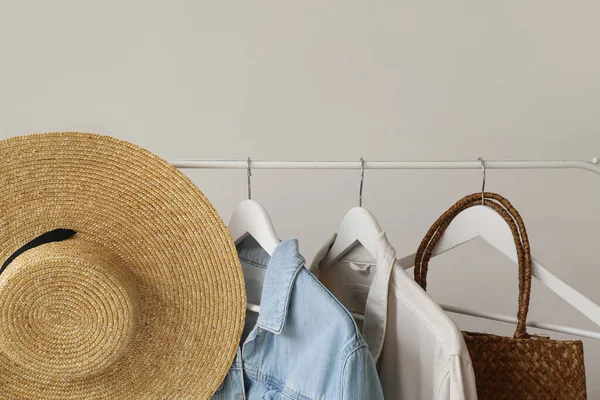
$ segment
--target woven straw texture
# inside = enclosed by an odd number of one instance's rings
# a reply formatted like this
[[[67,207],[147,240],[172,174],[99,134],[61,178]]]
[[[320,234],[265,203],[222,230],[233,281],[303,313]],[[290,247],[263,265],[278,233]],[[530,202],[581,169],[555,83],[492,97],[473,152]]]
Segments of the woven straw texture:
[[[211,204],[189,179],[162,159],[134,145],[109,137],[79,133],[52,133],[11,138],[0,142],[2,200],[0,204],[0,264],[22,246],[41,234],[57,228],[74,229],[77,235],[64,241],[44,244],[27,251],[11,262],[0,276],[0,399],[208,399],[221,384],[235,356],[244,323],[246,303],[243,276],[235,248],[225,227]]]
[[[516,331],[513,338],[483,333],[462,332],[474,367],[478,397],[481,400],[506,400],[510,399],[527,400],[572,400],[587,399],[583,351],[582,341],[558,341],[543,337],[527,334],[526,329],[526,321],[529,305],[531,286],[531,255],[529,241],[523,220],[515,208],[503,197],[495,193],[484,193],[485,205],[492,208],[504,218],[513,233],[518,259],[519,293]],[[415,280],[425,289],[429,261],[435,246],[452,220],[462,211],[473,206],[481,205],[482,193],[475,193],[460,200],[439,218],[432,226],[421,243],[416,255]]]

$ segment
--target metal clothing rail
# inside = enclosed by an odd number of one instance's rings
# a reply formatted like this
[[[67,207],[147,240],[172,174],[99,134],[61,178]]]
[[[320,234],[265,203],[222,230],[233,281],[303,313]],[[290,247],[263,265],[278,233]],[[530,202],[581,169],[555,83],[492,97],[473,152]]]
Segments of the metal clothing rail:
[[[565,160],[531,161],[485,161],[485,168],[490,169],[580,169],[589,171],[600,175],[600,161],[597,157],[591,161]],[[480,169],[482,164],[478,161],[364,161],[364,169],[378,169],[382,170],[393,169],[431,170],[456,169]],[[361,161],[257,161],[251,160],[251,169],[328,169],[332,170],[361,169]],[[182,169],[245,169],[249,166],[247,160],[183,160],[170,162],[176,167]]]
[[[482,161],[364,161],[360,161],[263,161],[241,160],[191,160],[171,161],[172,165],[180,169],[246,169],[250,167],[254,169],[343,170],[357,169],[390,170],[441,170],[448,169],[457,170],[478,169],[482,168]],[[589,171],[600,176],[600,159],[596,157],[589,162],[576,160],[516,161],[485,161],[485,169],[577,169]],[[578,336],[596,339],[600,339],[600,332],[591,331],[567,326],[527,321],[528,327],[565,333]],[[443,304],[442,308],[448,312],[508,323],[516,323],[516,318],[500,314],[480,312],[465,308]],[[360,315],[354,316],[361,319]]]

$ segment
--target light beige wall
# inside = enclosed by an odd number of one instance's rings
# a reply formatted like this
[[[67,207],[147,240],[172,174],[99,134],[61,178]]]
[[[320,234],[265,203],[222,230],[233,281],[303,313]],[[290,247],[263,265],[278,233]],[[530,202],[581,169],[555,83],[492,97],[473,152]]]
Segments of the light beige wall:
[[[599,3],[594,1],[369,1],[236,2],[31,0],[0,2],[0,136],[5,137],[32,132],[76,130],[108,134],[137,143],[168,159],[223,159],[252,157],[256,159],[406,160],[519,159],[589,159],[600,154],[600,46]],[[600,177],[580,171],[490,171],[487,186],[507,196],[523,213],[530,231],[534,255],[549,268],[592,299],[600,303],[598,253]],[[356,171],[254,171],[254,196],[267,207],[282,237],[297,236],[308,260],[336,228],[344,213],[357,202],[358,175]],[[377,216],[401,255],[413,252],[429,224],[455,200],[480,188],[479,171],[366,171],[365,204]],[[430,276],[430,293],[438,300],[488,311],[515,314],[516,273],[511,263],[481,243],[474,243],[435,261]],[[246,192],[244,171],[194,171],[189,174],[214,203],[225,220]],[[538,286],[534,285],[531,319],[593,328],[593,324]],[[600,342],[585,340],[590,398],[600,398]],[[512,326],[456,317],[462,328],[509,334]]]

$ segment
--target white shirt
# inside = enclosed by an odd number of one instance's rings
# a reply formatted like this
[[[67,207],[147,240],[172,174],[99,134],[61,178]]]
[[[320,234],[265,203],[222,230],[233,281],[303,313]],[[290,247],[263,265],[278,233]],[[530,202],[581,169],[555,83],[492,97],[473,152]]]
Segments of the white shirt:
[[[385,398],[408,400],[472,400],[477,398],[474,373],[468,351],[461,332],[451,319],[397,263],[395,251],[383,232],[378,238],[376,260],[361,246],[356,246],[339,261],[329,266],[320,266],[323,258],[335,240],[335,236],[320,250],[309,269],[353,314],[364,314],[364,322],[357,321],[374,359],[377,363]]]

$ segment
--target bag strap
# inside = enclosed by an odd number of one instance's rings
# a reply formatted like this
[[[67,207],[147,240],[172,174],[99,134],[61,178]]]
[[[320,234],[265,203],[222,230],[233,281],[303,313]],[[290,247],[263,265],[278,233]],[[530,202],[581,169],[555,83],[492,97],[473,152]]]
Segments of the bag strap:
[[[526,331],[526,322],[529,305],[531,288],[531,256],[529,240],[524,223],[521,216],[508,200],[496,193],[486,192],[484,196],[484,205],[494,209],[506,222],[512,231],[516,248],[518,261],[518,271],[519,291],[517,321],[517,325],[514,338],[525,338],[529,336]],[[437,219],[428,231],[422,241],[416,254],[414,276],[416,281],[426,291],[428,265],[435,247],[452,220],[461,212],[471,207],[482,204],[482,193],[478,192],[464,197],[456,203]]]

